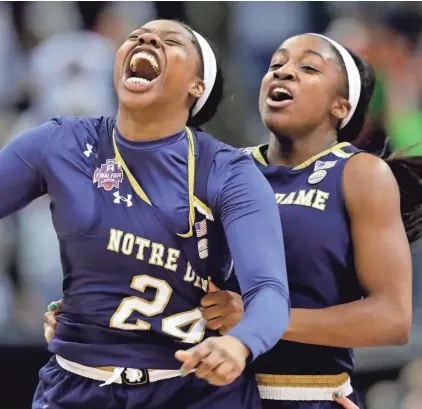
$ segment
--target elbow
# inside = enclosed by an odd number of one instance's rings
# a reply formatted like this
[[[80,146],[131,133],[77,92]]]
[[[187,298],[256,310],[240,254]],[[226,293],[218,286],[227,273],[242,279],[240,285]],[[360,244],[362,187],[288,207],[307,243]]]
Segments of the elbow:
[[[396,318],[393,320],[391,320],[391,324],[389,330],[389,345],[394,346],[402,346],[406,345],[409,341],[411,329],[412,317],[411,311],[407,312],[407,311],[400,314],[395,314]]]
[[[398,323],[393,329],[395,334],[392,345],[397,346],[402,346],[406,345],[409,341],[411,328],[411,319],[407,320],[402,318],[402,322]]]

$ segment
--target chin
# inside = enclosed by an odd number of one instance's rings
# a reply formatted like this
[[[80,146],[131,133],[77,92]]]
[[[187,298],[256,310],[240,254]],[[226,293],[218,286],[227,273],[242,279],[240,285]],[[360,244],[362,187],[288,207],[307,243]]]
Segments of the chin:
[[[269,131],[276,135],[285,135],[289,133],[290,125],[290,121],[285,116],[278,114],[280,113],[275,114],[271,113],[266,113],[262,119],[264,124]]]
[[[147,108],[153,105],[157,102],[157,96],[151,89],[149,92],[141,93],[133,93],[129,91],[122,87],[118,93],[118,97],[119,103],[132,110],[139,110]]]

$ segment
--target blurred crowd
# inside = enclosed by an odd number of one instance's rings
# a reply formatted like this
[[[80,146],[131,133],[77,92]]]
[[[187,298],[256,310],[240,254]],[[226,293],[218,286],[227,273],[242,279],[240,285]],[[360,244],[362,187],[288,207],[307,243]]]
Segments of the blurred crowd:
[[[225,100],[217,116],[209,126],[213,134],[236,146],[249,146],[266,141],[267,134],[260,121],[257,105],[260,81],[267,68],[272,53],[286,37],[305,32],[324,33],[366,58],[376,70],[378,79],[368,118],[363,132],[353,141],[359,147],[384,156],[399,152],[406,155],[422,155],[422,117],[422,2],[111,2],[37,2],[0,2],[0,147],[12,138],[52,117],[62,115],[96,116],[115,114],[116,104],[112,81],[114,54],[129,33],[147,21],[158,18],[176,18],[184,21],[205,35],[215,46],[222,62],[227,86]],[[48,196],[39,199],[18,213],[0,222],[0,344],[43,344],[42,322],[44,310],[49,302],[61,296],[61,267],[58,243],[51,220]],[[390,366],[406,365],[397,381],[375,385],[368,393],[368,408],[373,409],[412,409],[422,407],[422,361],[411,361],[422,354],[422,272],[422,245],[418,244],[413,248],[415,325],[409,346],[399,350],[362,351],[358,356],[358,367],[369,370]],[[385,397],[383,401],[372,398],[381,394]]]

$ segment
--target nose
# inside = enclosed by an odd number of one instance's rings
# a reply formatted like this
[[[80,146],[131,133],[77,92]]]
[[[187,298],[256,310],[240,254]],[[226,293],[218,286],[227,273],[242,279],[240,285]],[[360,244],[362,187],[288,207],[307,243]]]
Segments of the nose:
[[[156,35],[152,33],[144,33],[138,36],[138,43],[141,45],[145,44],[150,45],[156,48],[160,48],[162,44],[161,39]]]
[[[283,80],[295,80],[296,78],[296,73],[294,69],[291,64],[286,64],[281,67],[275,71],[273,73],[273,77],[274,79]]]

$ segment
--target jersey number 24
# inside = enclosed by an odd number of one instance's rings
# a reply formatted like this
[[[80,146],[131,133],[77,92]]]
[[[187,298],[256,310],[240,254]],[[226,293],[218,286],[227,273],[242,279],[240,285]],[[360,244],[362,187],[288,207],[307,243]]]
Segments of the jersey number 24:
[[[163,313],[170,299],[173,290],[166,281],[162,280],[146,275],[138,275],[133,278],[131,288],[143,293],[148,286],[156,289],[156,295],[154,301],[148,301],[142,298],[133,296],[124,298],[110,320],[110,327],[126,330],[149,330],[152,325],[142,320],[138,319],[135,324],[125,322],[134,311],[148,317],[152,317]],[[197,308],[190,311],[180,313],[167,317],[162,320],[162,331],[187,343],[196,343],[201,341],[204,335],[206,322],[203,318],[200,310]],[[190,325],[188,331],[183,331],[181,328]]]

